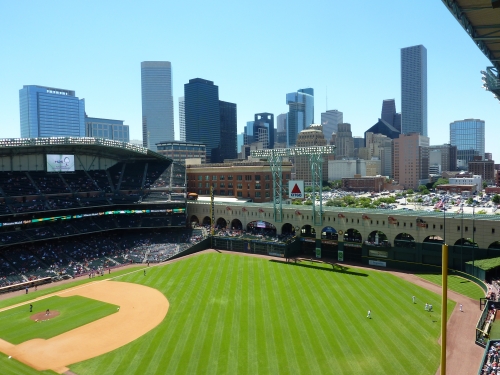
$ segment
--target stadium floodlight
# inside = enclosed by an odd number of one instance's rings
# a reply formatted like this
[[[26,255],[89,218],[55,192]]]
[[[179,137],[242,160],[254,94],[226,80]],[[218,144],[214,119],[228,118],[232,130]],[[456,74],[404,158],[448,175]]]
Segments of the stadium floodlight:
[[[328,154],[334,154],[336,146],[319,146],[301,147],[270,149],[264,149],[251,151],[251,156],[257,158],[266,158],[269,162],[273,178],[273,194],[274,220],[279,223],[283,221],[282,208],[282,193],[284,189],[282,185],[282,171],[281,167],[283,157],[296,156],[306,156],[309,158],[310,168],[312,175],[312,189],[314,194],[318,190],[321,197],[322,191],[322,175],[323,155]],[[322,212],[322,200],[320,200],[318,214],[316,211],[316,204],[312,204],[313,216],[313,221],[314,225],[322,225],[323,221]]]

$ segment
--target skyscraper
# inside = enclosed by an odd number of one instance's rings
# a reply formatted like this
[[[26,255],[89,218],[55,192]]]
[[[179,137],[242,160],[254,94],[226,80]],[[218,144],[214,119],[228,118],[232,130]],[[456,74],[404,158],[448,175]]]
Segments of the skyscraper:
[[[129,127],[128,125],[124,125],[122,120],[118,120],[98,118],[94,118],[86,116],[85,118],[86,126],[86,136],[89,137],[109,139],[117,141],[129,143],[130,142]]]
[[[336,149],[335,158],[336,160],[353,158],[354,154],[354,142],[351,129],[351,124],[347,123],[342,123],[338,125],[338,130],[336,134]]]
[[[287,131],[286,130],[286,121],[287,113],[282,113],[276,117],[277,130],[279,133]]]
[[[254,115],[254,137],[261,133],[262,135],[258,141],[262,141],[268,144],[265,148],[274,149],[274,115],[270,113],[258,113]],[[268,133],[265,135],[264,137],[264,133]]]
[[[171,63],[167,61],[146,61],[141,63],[141,81],[142,103],[142,114],[143,146],[151,150],[156,151],[156,144],[162,142],[174,140],[174,118],[173,107],[172,84],[172,74]]]
[[[185,115],[184,96],[180,97],[179,98],[179,120],[180,136],[180,140],[182,141],[186,141],[185,119]]]
[[[338,130],[338,124],[343,123],[343,113],[337,110],[328,110],[325,112],[321,113],[321,123],[323,126],[323,133],[326,139],[329,140],[334,132],[336,133]]]
[[[219,101],[220,123],[220,140],[221,138],[219,156],[219,162],[222,162],[226,159],[237,159],[237,104],[223,101]]]
[[[477,119],[464,119],[466,120],[461,120],[450,123],[450,144],[457,147],[457,159],[462,161],[461,165],[467,169],[468,162],[473,160],[475,155],[476,156],[484,157],[485,149],[485,121]]]
[[[406,189],[417,189],[419,185],[425,184],[429,182],[429,138],[416,133],[410,134],[401,134],[400,137],[393,140],[393,176],[396,181]]]
[[[19,92],[20,114],[20,132],[22,138],[48,137],[63,137],[67,136],[80,137],[85,137],[85,101],[75,96],[75,91],[32,85],[25,85]]]
[[[300,89],[296,92],[286,94],[286,104],[289,105],[289,111],[287,115],[287,144],[289,147],[295,145],[298,134],[309,126],[314,123],[314,90],[311,88],[307,88],[303,89]]]
[[[207,162],[216,163],[221,161],[219,155],[221,129],[220,118],[220,111],[218,86],[211,81],[199,78],[189,80],[184,86],[186,142],[199,142],[206,145]]]
[[[401,76],[402,120],[401,133],[405,134],[418,133],[427,137],[427,50],[423,45],[401,48]]]

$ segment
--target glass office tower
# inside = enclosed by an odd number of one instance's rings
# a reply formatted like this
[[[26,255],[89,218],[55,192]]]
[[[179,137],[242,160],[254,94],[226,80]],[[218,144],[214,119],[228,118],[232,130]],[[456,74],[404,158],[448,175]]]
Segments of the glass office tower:
[[[125,121],[119,120],[107,119],[99,118],[85,117],[86,125],[86,136],[89,137],[109,139],[112,140],[129,143],[130,141],[129,126],[122,123]]]
[[[289,105],[289,111],[287,115],[287,143],[288,147],[294,146],[296,143],[297,137],[300,132],[314,123],[314,90],[311,88],[304,88],[306,89],[301,89],[296,92],[286,94],[286,104]]]
[[[22,138],[48,137],[85,137],[85,104],[84,99],[80,99],[75,96],[75,91],[47,87],[32,85],[26,85],[19,91],[20,113],[20,132]]]
[[[466,120],[461,120],[450,123],[450,144],[457,147],[457,159],[462,161],[462,166],[464,167],[468,166],[468,162],[473,160],[475,155],[484,158],[485,150],[485,121],[477,119],[464,119]]]
[[[151,150],[156,151],[156,143],[174,140],[174,118],[173,107],[172,84],[172,72],[171,63],[167,61],[146,61],[141,63],[141,77],[142,111],[143,146]]]
[[[330,142],[333,133],[338,133],[338,124],[343,123],[343,113],[337,110],[328,110],[325,112],[321,113],[321,123],[323,127],[323,133],[327,142]]]
[[[226,159],[237,159],[237,104],[223,101],[219,101],[220,123],[220,140],[221,138],[219,157],[220,162],[222,162]]]
[[[427,136],[427,50],[423,45],[401,48],[401,76],[402,118],[401,133],[405,134],[418,133],[423,136]]]
[[[206,150],[207,162],[212,163],[220,162],[220,156],[219,154],[221,129],[220,124],[220,113],[218,87],[211,81],[199,78],[191,79],[188,83],[184,85],[184,104],[185,116],[186,142],[198,142],[206,145]]]
[[[185,142],[186,140],[185,118],[184,98],[185,97],[179,97],[178,102],[179,100],[179,122],[180,140]]]

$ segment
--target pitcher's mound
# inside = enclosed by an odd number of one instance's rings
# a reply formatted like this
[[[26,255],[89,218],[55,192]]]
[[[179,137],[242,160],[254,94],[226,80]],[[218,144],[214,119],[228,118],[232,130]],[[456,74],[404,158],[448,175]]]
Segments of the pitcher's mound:
[[[33,315],[30,316],[30,319],[34,321],[44,321],[52,319],[60,315],[60,312],[56,310],[51,310],[49,314],[48,315],[44,312],[37,313]]]

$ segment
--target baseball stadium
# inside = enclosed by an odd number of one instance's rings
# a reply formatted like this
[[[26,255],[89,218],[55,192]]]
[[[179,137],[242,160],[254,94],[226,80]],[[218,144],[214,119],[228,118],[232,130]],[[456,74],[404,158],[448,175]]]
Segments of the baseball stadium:
[[[0,139],[0,371],[1,375],[40,374],[392,374],[500,374],[500,324],[496,320],[500,299],[500,215],[445,212],[368,210],[361,208],[284,205],[278,181],[290,179],[265,157],[259,170],[245,173],[245,183],[261,190],[260,181],[273,181],[273,204],[214,198],[213,186],[231,181],[234,177],[207,171],[203,181],[212,188],[211,199],[200,199],[186,188],[196,183],[183,165],[140,146],[100,138],[57,138]],[[493,65],[482,72],[484,87],[500,98],[498,38],[500,3],[496,0],[441,0]]]
[[[389,217],[380,210],[324,207],[318,222],[311,207],[284,206],[279,218],[272,203],[262,204],[188,199],[186,168],[163,156],[139,146],[93,138],[0,139],[0,361],[3,374],[156,374],[239,373],[264,374],[437,373],[440,363],[442,309],[440,279],[443,242],[450,244],[448,253],[447,346],[447,368],[454,373],[477,373],[489,356],[483,351],[499,336],[500,326],[495,326],[498,266],[500,221],[493,215],[460,215],[401,211]]]

